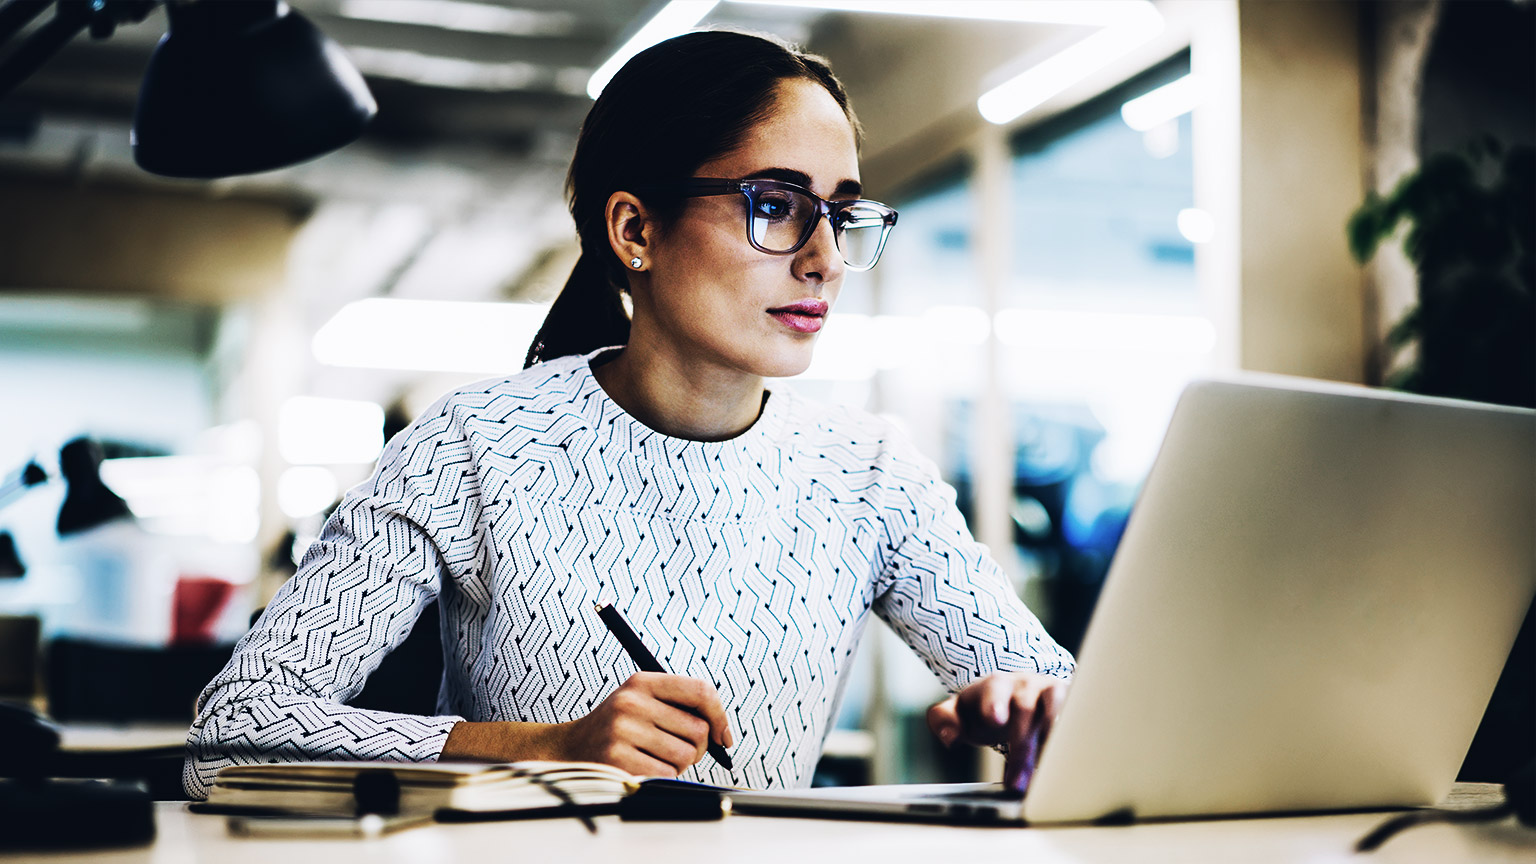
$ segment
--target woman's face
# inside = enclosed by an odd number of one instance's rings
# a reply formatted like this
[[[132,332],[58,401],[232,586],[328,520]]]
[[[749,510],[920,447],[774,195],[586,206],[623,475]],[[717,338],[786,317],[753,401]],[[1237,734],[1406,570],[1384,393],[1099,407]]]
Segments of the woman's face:
[[[701,363],[754,376],[781,377],[796,375],[808,368],[817,334],[840,290],[845,266],[826,218],[820,220],[811,238],[794,254],[772,255],[753,249],[747,237],[745,196],[729,195],[688,199],[678,219],[664,228],[649,246],[648,281],[633,293],[636,331],[650,331],[692,369]],[[769,116],[751,130],[736,149],[697,168],[696,177],[781,180],[798,184],[829,200],[856,198],[861,194],[854,134],[846,115],[826,89],[811,81],[794,79],[781,82]]]

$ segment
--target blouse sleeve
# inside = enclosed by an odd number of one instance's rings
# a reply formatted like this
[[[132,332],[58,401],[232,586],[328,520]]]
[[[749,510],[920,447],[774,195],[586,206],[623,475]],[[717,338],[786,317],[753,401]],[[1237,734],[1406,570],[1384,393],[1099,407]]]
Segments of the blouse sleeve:
[[[1068,679],[1076,668],[1071,654],[1057,644],[1020,598],[986,547],[974,540],[955,504],[955,490],[941,479],[935,465],[903,440],[897,440],[885,464],[886,486],[881,515],[883,525],[882,556],[873,609],[925,662],[949,691],[955,692],[975,680],[996,671],[1029,671]]]
[[[281,588],[250,631],[238,642],[231,660],[198,698],[182,781],[192,799],[204,799],[217,771],[225,765],[312,759],[435,762],[453,725],[463,718],[452,716],[424,717],[353,708],[344,703],[357,695],[384,657],[406,638],[423,609],[438,597],[450,558],[463,557],[474,532],[464,530],[478,522],[478,490],[466,459],[444,459],[440,448],[467,445],[445,444],[430,428],[414,427],[391,442],[371,480],[349,491],[303,558],[295,575]]]

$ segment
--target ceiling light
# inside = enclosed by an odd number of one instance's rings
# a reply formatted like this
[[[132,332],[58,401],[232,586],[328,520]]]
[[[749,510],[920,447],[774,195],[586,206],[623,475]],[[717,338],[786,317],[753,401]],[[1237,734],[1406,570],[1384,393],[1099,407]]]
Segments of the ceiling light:
[[[489,62],[474,61],[456,57],[431,55],[409,50],[356,46],[348,49],[350,57],[359,70],[371,76],[404,81],[425,86],[452,89],[500,92],[538,89],[557,90],[579,95],[583,92],[579,87],[573,91],[568,83],[571,77],[569,68],[547,67],[521,61]],[[587,74],[587,69],[575,69],[583,82]]]
[[[630,58],[655,44],[686,32],[698,24],[717,4],[718,0],[672,0],[664,7],[593,73],[587,84],[587,94],[595,100],[608,82]]]
[[[1205,93],[1202,81],[1192,73],[1125,103],[1121,110],[1122,118],[1133,130],[1145,132],[1191,111],[1203,101]]]
[[[519,36],[565,36],[575,32],[578,21],[575,15],[569,12],[516,8],[459,0],[344,0],[339,8],[341,16],[354,19],[427,26],[456,31]]]
[[[313,355],[324,365],[494,374],[515,372],[523,367],[527,350],[547,314],[548,304],[484,303],[371,298],[347,304],[315,334],[312,344]]]
[[[329,469],[322,466],[294,466],[285,470],[279,479],[277,493],[279,507],[286,516],[296,519],[320,513],[336,501],[340,490],[336,475]]]
[[[1208,319],[1200,316],[1008,308],[1000,310],[994,320],[995,332],[1002,344],[1044,352],[1092,353],[1097,352],[1136,353],[1146,355],[1202,355],[1214,350],[1215,329]]]
[[[788,7],[859,13],[892,14],[977,20],[1098,26],[1108,26],[1124,22],[1126,15],[1125,6],[1140,4],[1123,0],[1019,0],[1010,3],[997,0],[728,0],[733,3]]]
[[[1149,2],[1138,2],[1127,4],[1113,4],[1120,12],[1120,21],[1097,32],[1039,63],[1032,66],[982,95],[977,102],[978,109],[987,121],[1000,125],[1010,122],[1108,65],[1159,34],[1164,24],[1162,17]]]
[[[1182,236],[1193,244],[1200,244],[1208,242],[1215,237],[1215,223],[1213,217],[1203,209],[1187,208],[1179,211],[1176,218],[1176,223]]]
[[[376,459],[382,449],[384,414],[381,407],[373,402],[312,397],[291,397],[280,407],[278,433],[279,451],[289,464],[366,464]]]
[[[122,458],[105,460],[101,466],[101,477],[112,489],[123,497],[145,531],[154,534],[203,536],[221,542],[246,543],[254,540],[260,519],[260,478],[251,466],[229,463],[217,457],[187,455],[179,456]]]

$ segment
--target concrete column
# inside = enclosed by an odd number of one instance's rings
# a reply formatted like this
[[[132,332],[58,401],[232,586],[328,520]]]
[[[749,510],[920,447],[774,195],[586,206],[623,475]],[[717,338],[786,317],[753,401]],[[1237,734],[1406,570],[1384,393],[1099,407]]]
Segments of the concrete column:
[[[970,470],[974,497],[972,530],[979,541],[988,546],[994,557],[1017,583],[1017,558],[1012,547],[1011,508],[1014,460],[1013,434],[1001,347],[995,328],[991,327],[983,347],[983,379],[977,400]],[[1013,223],[1011,161],[1004,128],[988,124],[978,131],[973,146],[975,165],[972,181],[976,200],[974,233],[978,270],[983,290],[983,308],[992,322],[1002,306],[1011,272]]]
[[[994,323],[983,345],[983,380],[976,406],[970,469],[974,499],[972,529],[977,539],[986,545],[1017,587],[1022,576],[1013,546],[1011,511],[1014,470],[1014,434],[1001,344]],[[975,192],[977,222],[973,232],[978,270],[983,290],[983,309],[993,323],[1004,302],[1012,267],[1013,210],[1012,205],[1012,162],[1005,128],[988,123],[977,132],[972,148],[975,162],[972,181]],[[994,751],[983,748],[977,750],[977,776],[985,781],[1002,778],[1002,758]]]
[[[1238,0],[1241,120],[1240,181],[1241,271],[1240,364],[1245,369],[1356,382],[1364,380],[1366,361],[1364,276],[1348,252],[1346,222],[1365,196],[1359,10],[1356,4],[1339,0],[1288,3],[1281,0]]]

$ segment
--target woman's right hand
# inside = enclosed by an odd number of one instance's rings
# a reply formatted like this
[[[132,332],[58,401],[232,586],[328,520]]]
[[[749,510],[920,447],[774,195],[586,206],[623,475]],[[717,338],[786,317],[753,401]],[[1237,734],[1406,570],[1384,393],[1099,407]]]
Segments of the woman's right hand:
[[[661,673],[636,672],[585,717],[556,726],[554,748],[562,760],[608,763],[636,775],[676,777],[703,757],[710,739],[728,748],[735,743],[716,689],[707,682],[683,676]]]

